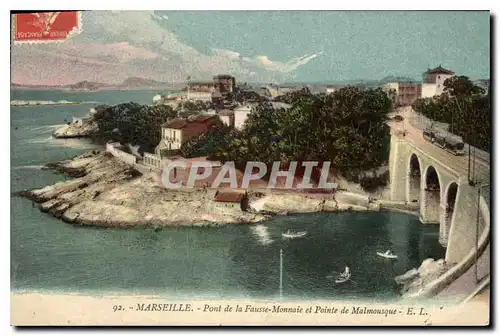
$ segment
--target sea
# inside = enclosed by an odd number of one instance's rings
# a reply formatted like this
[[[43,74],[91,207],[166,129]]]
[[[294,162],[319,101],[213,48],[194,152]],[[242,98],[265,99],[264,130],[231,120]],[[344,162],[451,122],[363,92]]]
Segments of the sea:
[[[298,214],[278,217],[257,225],[229,225],[215,228],[171,227],[159,231],[143,228],[121,229],[90,227],[71,225],[39,211],[35,203],[23,198],[11,196],[11,290],[15,292],[80,293],[96,295],[114,293],[152,295],[164,295],[170,298],[189,299],[277,299],[280,295],[280,271],[282,275],[281,296],[286,299],[308,300],[312,299],[353,300],[384,302],[398,300],[400,296],[394,277],[420,265],[426,258],[443,258],[445,251],[438,241],[438,227],[421,224],[415,215],[393,212],[358,212]],[[70,177],[40,168],[45,164],[65,159],[101,147],[83,139],[54,139],[51,135],[53,130],[73,118],[85,116],[91,108],[102,103],[110,105],[132,101],[149,105],[157,91],[115,91],[75,92],[32,90],[13,90],[10,100],[58,102],[62,100],[79,103],[72,105],[11,106],[11,192],[41,187],[65,180]],[[300,239],[284,239],[281,234],[288,229],[307,230],[307,235]],[[345,265],[351,269],[352,280],[337,285],[332,279],[345,269]],[[399,259],[392,261],[379,257],[377,253],[392,249]],[[280,249],[284,255],[280,261]]]

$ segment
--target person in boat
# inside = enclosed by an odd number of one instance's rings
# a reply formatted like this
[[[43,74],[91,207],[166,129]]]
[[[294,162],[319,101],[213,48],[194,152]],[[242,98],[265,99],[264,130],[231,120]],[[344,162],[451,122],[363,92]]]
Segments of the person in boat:
[[[390,249],[388,249],[385,253],[386,256],[395,256],[394,252]]]
[[[350,270],[348,266],[345,266],[345,269],[343,273],[341,273],[341,275],[342,277],[346,277],[350,275]]]

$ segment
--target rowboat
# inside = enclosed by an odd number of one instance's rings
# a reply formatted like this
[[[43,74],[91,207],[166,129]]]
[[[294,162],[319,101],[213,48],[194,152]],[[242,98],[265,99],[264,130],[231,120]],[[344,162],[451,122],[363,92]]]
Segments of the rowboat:
[[[387,250],[387,251],[383,253],[381,252],[377,252],[377,255],[383,257],[387,259],[396,259],[398,258],[397,255],[393,254],[390,250]]]
[[[295,231],[287,230],[287,231],[282,233],[282,236],[285,238],[300,238],[304,237],[307,233],[307,231]]]
[[[339,276],[335,278],[335,283],[343,283],[349,281],[351,277],[351,273],[349,267],[346,266],[345,269],[345,271],[339,275]]]

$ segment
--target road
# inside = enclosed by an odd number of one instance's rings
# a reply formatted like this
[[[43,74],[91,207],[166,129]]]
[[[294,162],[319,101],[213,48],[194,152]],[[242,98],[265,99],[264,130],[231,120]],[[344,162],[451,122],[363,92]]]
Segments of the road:
[[[469,161],[468,152],[462,156],[456,156],[433,144],[424,139],[422,133],[422,129],[425,125],[416,121],[419,116],[412,110],[407,108],[405,109],[400,109],[398,114],[405,118],[400,123],[393,120],[389,121],[389,124],[394,131],[406,131],[405,140],[415,145],[429,156],[440,162],[461,176],[468,177],[468,169]],[[489,154],[485,152],[481,151],[483,153],[476,152],[475,161],[471,156],[471,174],[475,175],[475,180],[484,184],[489,183],[490,179]]]
[[[418,129],[421,130],[432,125],[445,133],[452,134],[448,129],[449,124],[435,122],[428,118],[416,112],[410,107],[401,108],[398,112],[402,114],[405,114],[411,124]],[[469,145],[470,147],[471,153],[475,153],[476,158],[484,163],[489,165],[490,161],[490,154],[487,152],[470,145],[466,144],[464,149],[468,154],[469,150]]]
[[[451,298],[461,301],[466,298],[469,294],[473,293],[480,281],[490,274],[490,246],[489,243],[486,249],[479,257],[477,263],[477,280],[476,277],[476,266],[472,266],[454,282],[435,297],[439,298]]]

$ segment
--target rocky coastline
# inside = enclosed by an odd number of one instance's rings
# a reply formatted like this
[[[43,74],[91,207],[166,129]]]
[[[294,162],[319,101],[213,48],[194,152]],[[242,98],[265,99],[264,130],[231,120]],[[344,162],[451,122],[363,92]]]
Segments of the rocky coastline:
[[[376,202],[370,203],[365,196],[346,193],[337,195],[334,199],[327,195],[304,194],[283,191],[279,192],[266,192],[249,191],[249,209],[246,211],[216,208],[212,202],[215,190],[207,189],[168,190],[161,186],[158,173],[141,174],[131,166],[122,162],[105,151],[92,151],[61,162],[48,164],[43,168],[57,171],[73,178],[43,188],[16,192],[16,196],[25,197],[39,204],[39,209],[69,223],[83,225],[110,227],[152,226],[156,228],[167,226],[214,226],[230,224],[242,224],[257,223],[270,219],[274,215],[285,215],[289,213],[301,213],[327,211],[380,211],[380,205]]]
[[[449,265],[444,259],[435,260],[430,258],[423,261],[419,268],[414,268],[400,275],[395,277],[395,281],[400,287],[400,292],[403,297],[411,298],[418,294],[431,283],[436,280],[449,269],[453,265]]]
[[[77,225],[120,228],[147,227],[157,230],[171,226],[206,227],[215,227],[233,224],[252,224],[270,220],[273,216],[300,213],[353,211],[386,211],[390,208],[401,211],[404,205],[382,200],[374,200],[365,195],[347,192],[337,192],[334,198],[330,195],[305,193],[288,191],[249,190],[249,211],[215,208],[213,201],[215,190],[203,189],[169,190],[161,186],[159,174],[154,172],[142,174],[133,167],[119,160],[105,151],[95,150],[67,160],[45,165],[43,169],[54,170],[72,178],[43,188],[16,192],[14,196],[25,197],[38,204],[40,210],[71,224]],[[450,266],[443,260],[426,259],[420,266],[394,278],[399,287],[403,298],[413,297],[448,270]],[[413,205],[409,205],[408,211],[412,211]]]
[[[82,138],[89,137],[95,134],[98,130],[98,126],[93,122],[86,122],[82,123],[74,122],[75,123],[68,124],[55,129],[52,135],[55,138],[61,139],[74,138]]]

